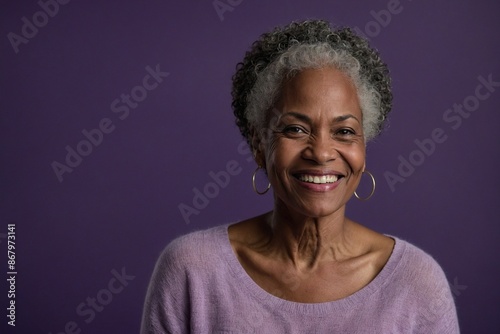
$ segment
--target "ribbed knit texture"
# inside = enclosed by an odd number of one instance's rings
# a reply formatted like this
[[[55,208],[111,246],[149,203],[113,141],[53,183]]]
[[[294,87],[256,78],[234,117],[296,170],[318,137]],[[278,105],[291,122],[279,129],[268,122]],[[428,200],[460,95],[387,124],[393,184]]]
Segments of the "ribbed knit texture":
[[[302,303],[287,301],[270,294],[258,286],[243,269],[233,251],[228,238],[227,224],[203,231],[195,232],[176,239],[169,244],[159,258],[150,283],[145,303],[141,330],[141,334],[160,333],[312,333],[440,333],[459,333],[456,311],[448,282],[442,270],[433,258],[416,247],[397,238],[392,255],[380,273],[366,286],[352,295],[337,301],[321,303]]]

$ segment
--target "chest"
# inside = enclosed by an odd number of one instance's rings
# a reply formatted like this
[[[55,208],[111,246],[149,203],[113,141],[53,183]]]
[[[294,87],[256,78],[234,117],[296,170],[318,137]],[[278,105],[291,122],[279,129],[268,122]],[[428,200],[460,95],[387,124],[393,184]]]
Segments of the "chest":
[[[247,264],[243,266],[250,277],[260,288],[275,296],[285,300],[304,303],[318,303],[338,300],[346,297],[360,290],[371,282],[378,273],[380,269],[365,263],[334,264],[330,263],[326,263],[313,270],[306,271],[302,271],[271,263],[265,264],[261,263],[259,267],[254,264]]]

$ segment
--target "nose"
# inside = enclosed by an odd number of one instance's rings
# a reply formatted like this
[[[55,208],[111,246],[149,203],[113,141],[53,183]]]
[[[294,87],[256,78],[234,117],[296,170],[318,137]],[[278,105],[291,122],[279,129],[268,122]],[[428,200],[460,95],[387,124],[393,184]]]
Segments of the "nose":
[[[313,161],[318,164],[324,164],[337,158],[339,154],[334,145],[334,141],[329,134],[325,134],[310,138],[308,145],[303,152],[302,155],[304,159]]]

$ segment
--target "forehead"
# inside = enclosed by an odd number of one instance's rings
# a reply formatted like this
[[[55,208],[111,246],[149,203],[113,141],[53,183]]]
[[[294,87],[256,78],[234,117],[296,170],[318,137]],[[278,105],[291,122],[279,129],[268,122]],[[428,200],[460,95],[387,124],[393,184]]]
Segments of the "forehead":
[[[318,111],[329,111],[337,113],[340,112],[361,114],[357,92],[356,88],[351,79],[341,71],[333,67],[326,67],[302,70],[290,79],[284,82],[282,89],[279,109],[300,108],[299,112]]]

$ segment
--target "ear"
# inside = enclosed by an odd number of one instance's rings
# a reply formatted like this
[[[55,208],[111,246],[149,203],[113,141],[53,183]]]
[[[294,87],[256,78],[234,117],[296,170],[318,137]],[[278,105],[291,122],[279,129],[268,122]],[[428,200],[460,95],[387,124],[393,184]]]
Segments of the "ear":
[[[262,141],[259,135],[258,131],[256,131],[254,127],[251,130],[251,147],[255,162],[256,162],[259,167],[264,167],[264,169],[266,164],[265,159],[264,146]]]
[[[266,167],[265,154],[260,150],[258,150],[254,152],[254,158],[258,166],[263,168],[265,169]]]

